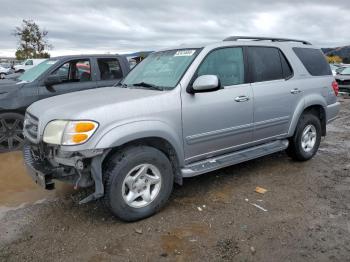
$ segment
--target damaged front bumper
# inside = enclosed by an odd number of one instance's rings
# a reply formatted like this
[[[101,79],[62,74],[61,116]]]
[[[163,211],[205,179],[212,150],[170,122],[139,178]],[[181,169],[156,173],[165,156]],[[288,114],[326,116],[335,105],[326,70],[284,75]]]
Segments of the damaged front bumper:
[[[37,184],[44,188],[49,190],[54,189],[54,180],[57,180],[72,184],[76,187],[86,187],[95,186],[95,193],[80,201],[80,203],[86,203],[104,196],[104,189],[102,179],[102,163],[109,150],[87,150],[75,152],[66,152],[61,147],[48,145],[43,143],[39,144],[34,144],[26,142],[23,148],[23,153],[24,161],[28,171],[28,173]]]

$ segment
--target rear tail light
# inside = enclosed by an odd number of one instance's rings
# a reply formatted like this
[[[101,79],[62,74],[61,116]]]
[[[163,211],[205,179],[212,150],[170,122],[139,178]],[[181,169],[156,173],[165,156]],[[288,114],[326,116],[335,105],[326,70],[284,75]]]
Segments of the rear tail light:
[[[335,81],[332,82],[332,87],[336,96],[338,95],[339,91],[339,86],[337,82]]]

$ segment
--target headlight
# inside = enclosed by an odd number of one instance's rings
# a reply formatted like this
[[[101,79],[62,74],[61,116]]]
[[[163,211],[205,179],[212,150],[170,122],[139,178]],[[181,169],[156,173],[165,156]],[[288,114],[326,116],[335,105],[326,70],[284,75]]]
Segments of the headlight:
[[[85,142],[93,135],[99,125],[93,121],[70,121],[56,120],[51,122],[47,125],[45,129],[43,138],[44,142],[51,144],[64,145],[77,145],[81,144]]]

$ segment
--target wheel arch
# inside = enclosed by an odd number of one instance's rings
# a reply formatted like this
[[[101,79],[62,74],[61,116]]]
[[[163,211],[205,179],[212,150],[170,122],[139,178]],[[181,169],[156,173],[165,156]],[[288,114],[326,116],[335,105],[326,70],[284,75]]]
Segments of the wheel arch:
[[[326,117],[326,112],[324,103],[320,102],[318,103],[313,103],[305,104],[301,108],[300,104],[297,108],[296,112],[293,117],[288,134],[289,136],[293,136],[295,132],[297,124],[301,116],[306,113],[311,113],[315,115],[320,119],[321,123],[321,135],[324,136],[326,135],[326,126],[327,122]]]
[[[0,114],[7,113],[14,113],[21,114],[23,117],[25,114],[25,109],[0,109]]]
[[[182,178],[180,170],[180,160],[177,154],[176,150],[171,143],[167,140],[161,137],[144,137],[142,138],[134,139],[112,148],[105,157],[102,163],[103,168],[115,154],[121,151],[126,148],[134,146],[147,146],[155,148],[164,153],[171,162],[175,178],[175,182],[181,185],[182,183]]]

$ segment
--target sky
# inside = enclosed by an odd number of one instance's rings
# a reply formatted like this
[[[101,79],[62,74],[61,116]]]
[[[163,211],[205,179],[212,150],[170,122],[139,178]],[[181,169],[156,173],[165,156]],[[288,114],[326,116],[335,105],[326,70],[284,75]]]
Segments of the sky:
[[[126,53],[143,50],[153,50],[183,44],[190,44],[216,42],[232,35],[285,37],[307,40],[320,47],[332,47],[350,45],[350,0],[310,0],[306,1],[298,0],[250,0],[244,1],[228,0],[83,0],[0,0],[0,56],[13,56],[17,47],[17,39],[11,34],[15,27],[21,25],[22,19],[32,19],[43,29],[48,30],[48,41],[53,45],[53,49],[49,51],[52,56],[73,54],[94,53]]]

